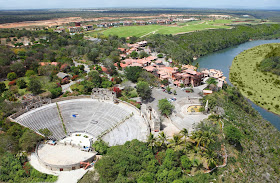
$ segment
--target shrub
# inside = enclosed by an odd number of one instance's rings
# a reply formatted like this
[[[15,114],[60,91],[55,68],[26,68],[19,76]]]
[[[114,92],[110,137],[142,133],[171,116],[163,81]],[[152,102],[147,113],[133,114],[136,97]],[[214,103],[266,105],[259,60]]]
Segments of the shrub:
[[[71,80],[73,80],[73,81],[77,79],[78,77],[78,75],[74,75]]]
[[[11,81],[7,84],[10,86],[15,85],[16,84],[16,80],[12,80],[14,81]]]
[[[27,70],[25,74],[26,77],[29,77],[33,75],[36,75],[35,71],[31,70]]]
[[[11,72],[12,73],[8,73],[7,77],[9,81],[10,80],[11,81],[17,78],[17,74],[15,72]]]
[[[161,53],[156,56],[159,58],[163,58],[163,54]]]
[[[24,79],[18,79],[16,83],[19,88],[22,89],[27,87],[27,84]]]
[[[230,142],[228,143],[235,144],[239,144],[242,137],[242,134],[239,129],[231,125],[230,125],[228,126],[224,129],[224,130],[226,137],[226,139]]]

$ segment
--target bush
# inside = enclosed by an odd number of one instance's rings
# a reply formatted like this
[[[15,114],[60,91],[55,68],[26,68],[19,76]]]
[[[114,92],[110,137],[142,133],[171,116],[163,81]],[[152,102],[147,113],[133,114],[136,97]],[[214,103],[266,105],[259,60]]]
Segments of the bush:
[[[230,125],[228,126],[224,129],[224,130],[226,137],[226,139],[230,142],[228,143],[235,144],[239,144],[242,137],[243,136],[239,129],[231,125]]]
[[[31,70],[27,70],[25,74],[26,77],[29,77],[33,75],[36,75],[35,71]]]
[[[61,87],[57,87],[57,88],[50,89],[51,95],[52,93],[52,98],[55,98],[61,95],[62,91],[62,88]]]
[[[158,105],[159,111],[160,109],[161,114],[168,116],[171,114],[174,108],[174,106],[166,99],[161,99],[160,101],[159,99]]]
[[[78,75],[74,75],[71,80],[75,81],[78,77]]]
[[[15,85],[16,84],[16,80],[12,80],[14,81],[11,81],[7,84],[10,86]]]
[[[11,81],[16,79],[17,78],[17,74],[15,72],[10,72],[12,73],[8,73],[7,77],[9,81],[10,80]]]
[[[159,58],[163,58],[163,54],[161,53],[156,56]]]
[[[27,87],[27,84],[24,79],[18,79],[16,83],[19,88],[22,89]]]
[[[97,140],[99,141],[95,141],[93,145],[94,150],[98,152],[98,153],[103,155],[107,153],[107,151],[109,148],[108,143],[107,143],[102,140]]]

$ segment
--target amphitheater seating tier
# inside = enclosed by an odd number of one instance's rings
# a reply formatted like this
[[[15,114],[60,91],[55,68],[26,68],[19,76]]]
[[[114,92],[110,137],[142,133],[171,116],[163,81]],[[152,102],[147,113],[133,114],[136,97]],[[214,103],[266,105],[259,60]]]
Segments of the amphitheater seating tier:
[[[136,138],[140,140],[145,140],[148,129],[142,118],[138,115],[131,115],[132,113],[136,114],[136,110],[124,104],[118,105],[108,102],[98,102],[97,100],[85,99],[76,99],[72,100],[58,102],[61,115],[63,119],[67,132],[67,133],[82,132],[87,132],[96,138],[106,130],[115,128],[109,133],[104,136],[104,140],[108,141],[110,145],[121,144],[125,142]],[[48,128],[53,134],[53,138],[60,139],[66,136],[63,129],[62,122],[60,118],[56,104],[51,104],[44,106],[28,112],[16,118],[17,122],[37,132],[41,129]],[[114,128],[119,123],[120,125]]]

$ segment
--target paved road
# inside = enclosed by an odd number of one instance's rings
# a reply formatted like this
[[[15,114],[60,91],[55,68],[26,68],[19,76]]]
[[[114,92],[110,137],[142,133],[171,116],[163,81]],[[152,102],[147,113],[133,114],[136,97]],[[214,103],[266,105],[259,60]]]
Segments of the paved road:
[[[181,90],[181,88],[178,88],[174,86],[172,87],[171,88],[172,93],[175,89],[177,93],[177,95],[171,94],[169,94],[165,92],[163,92],[163,89],[157,88],[153,88],[152,91],[152,98],[153,98],[150,102],[146,103],[147,105],[152,107],[153,108],[158,111],[158,106],[157,108],[158,102],[158,101],[165,98],[168,99],[175,97],[178,99],[176,100],[189,97],[190,98],[200,98],[202,97],[198,94],[203,90],[200,89],[206,86],[200,87],[197,87],[193,88],[194,92],[192,93],[186,93],[186,92]]]
[[[84,80],[85,79],[79,79],[75,81],[70,81],[70,83],[60,86],[62,87],[62,91],[64,94],[67,90],[68,91],[72,93],[73,92],[70,87],[78,82],[80,82]],[[80,65],[84,65],[84,69],[87,74],[90,72],[90,69],[88,65],[86,64],[79,63],[73,60],[73,64],[74,63],[76,67]]]

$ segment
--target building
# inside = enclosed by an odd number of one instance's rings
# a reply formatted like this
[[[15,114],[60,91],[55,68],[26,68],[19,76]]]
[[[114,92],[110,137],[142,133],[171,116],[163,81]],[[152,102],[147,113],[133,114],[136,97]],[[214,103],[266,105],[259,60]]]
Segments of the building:
[[[68,29],[70,33],[74,33],[79,32],[81,31],[81,27],[69,27]]]

